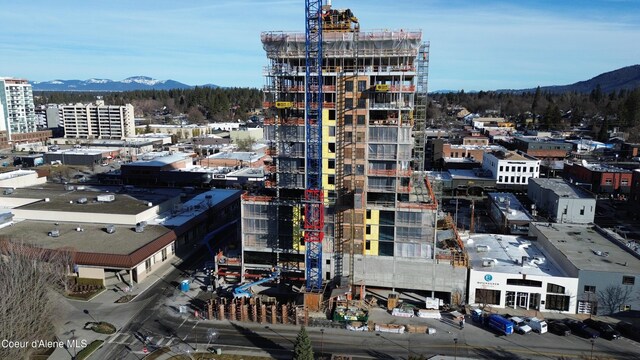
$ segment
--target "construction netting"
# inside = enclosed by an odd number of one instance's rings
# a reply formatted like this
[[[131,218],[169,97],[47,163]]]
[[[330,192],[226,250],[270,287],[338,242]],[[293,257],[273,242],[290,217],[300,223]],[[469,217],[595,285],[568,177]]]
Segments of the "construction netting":
[[[398,54],[416,54],[421,43],[422,35],[421,31],[389,30],[354,33],[350,32],[328,32],[323,34],[323,51],[326,56],[335,56],[351,54],[357,47],[359,55],[372,55],[389,53]],[[261,37],[264,50],[271,56],[285,55],[292,56],[305,56],[305,33],[273,32],[262,32]]]

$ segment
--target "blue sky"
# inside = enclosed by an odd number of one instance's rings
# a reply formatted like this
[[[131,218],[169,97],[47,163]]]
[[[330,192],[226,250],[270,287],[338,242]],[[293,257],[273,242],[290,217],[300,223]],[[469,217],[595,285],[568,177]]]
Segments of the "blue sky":
[[[210,0],[170,1],[166,0],[54,1],[3,1],[0,13],[0,76],[22,77],[32,80],[107,78],[117,80],[136,75],[144,75],[159,79],[172,79],[193,85],[211,83],[226,86],[246,86],[259,87],[263,85],[262,69],[267,63],[260,41],[260,32],[270,30],[302,31],[304,27],[304,0]],[[515,1],[485,0],[333,0],[333,8],[351,8],[360,21],[362,29],[420,29],[431,44],[429,90],[484,90],[566,84],[590,78],[601,73],[640,62],[640,0],[519,0]]]

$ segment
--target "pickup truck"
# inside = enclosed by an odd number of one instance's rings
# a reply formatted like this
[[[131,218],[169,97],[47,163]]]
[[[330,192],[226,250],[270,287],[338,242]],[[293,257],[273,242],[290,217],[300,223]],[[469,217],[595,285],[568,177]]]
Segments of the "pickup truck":
[[[514,329],[515,332],[521,334],[527,334],[532,332],[532,328],[521,318],[513,316],[515,317],[513,317],[508,318],[512,321]]]

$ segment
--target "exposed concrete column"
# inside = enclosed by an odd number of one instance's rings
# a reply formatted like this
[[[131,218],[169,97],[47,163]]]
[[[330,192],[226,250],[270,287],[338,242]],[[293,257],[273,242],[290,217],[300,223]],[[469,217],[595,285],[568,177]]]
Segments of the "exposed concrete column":
[[[128,269],[127,271],[128,273],[130,287],[131,286],[133,285],[133,271],[132,269]]]

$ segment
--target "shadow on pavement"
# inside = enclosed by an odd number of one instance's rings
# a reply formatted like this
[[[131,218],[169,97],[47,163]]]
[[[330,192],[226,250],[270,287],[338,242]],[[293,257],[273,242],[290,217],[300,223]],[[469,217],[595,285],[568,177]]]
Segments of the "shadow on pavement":
[[[287,349],[279,344],[275,342],[270,339],[264,337],[252,330],[247,328],[231,322],[231,325],[240,333],[250,342],[256,347],[265,351],[274,358],[278,358],[282,355],[282,351],[287,351]],[[289,338],[285,340],[290,341]],[[275,332],[272,328],[271,330]]]
[[[513,353],[505,350],[499,347],[495,349],[483,348],[474,349],[475,353],[482,358],[486,359],[499,360],[512,360],[523,359],[518,355]]]

